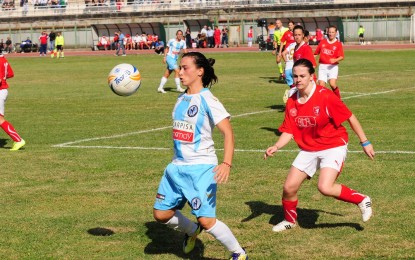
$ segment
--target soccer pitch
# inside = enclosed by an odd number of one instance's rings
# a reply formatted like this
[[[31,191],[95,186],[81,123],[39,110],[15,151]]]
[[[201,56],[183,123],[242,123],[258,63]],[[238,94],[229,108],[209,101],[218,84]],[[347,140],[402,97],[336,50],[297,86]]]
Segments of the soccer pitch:
[[[167,94],[158,94],[156,90],[165,67],[160,56],[145,54],[124,57],[104,56],[71,56],[68,51],[64,60],[34,57],[8,57],[16,76],[9,80],[9,96],[6,106],[6,119],[12,123],[27,143],[22,151],[9,152],[12,142],[4,132],[0,137],[0,150],[3,160],[1,173],[0,259],[224,259],[229,255],[220,244],[206,233],[199,235],[195,251],[188,255],[182,253],[182,234],[153,221],[152,209],[159,181],[165,167],[172,159],[171,114],[177,95],[172,76],[166,85]],[[277,130],[283,119],[284,111],[282,97],[287,85],[276,80],[275,57],[268,52],[226,53],[206,53],[207,57],[216,58],[215,71],[220,81],[211,89],[231,114],[235,136],[236,148],[230,181],[218,187],[217,217],[229,226],[251,259],[404,259],[415,258],[414,198],[415,145],[415,50],[345,51],[346,59],[341,62],[338,82],[344,101],[360,121],[377,154],[373,162],[364,155],[357,139],[346,123],[350,136],[349,155],[338,181],[371,196],[375,214],[369,222],[362,223],[360,212],[356,206],[322,196],[317,189],[317,177],[305,182],[299,193],[299,228],[281,233],[273,233],[270,228],[284,218],[281,203],[282,186],[289,168],[298,151],[294,141],[266,162],[262,158],[264,150],[278,139]],[[107,76],[112,67],[120,63],[130,63],[138,67],[142,75],[142,85],[137,93],[129,97],[118,97],[107,86]],[[214,136],[219,160],[222,156],[222,138],[217,130]],[[182,211],[189,217],[190,207]]]

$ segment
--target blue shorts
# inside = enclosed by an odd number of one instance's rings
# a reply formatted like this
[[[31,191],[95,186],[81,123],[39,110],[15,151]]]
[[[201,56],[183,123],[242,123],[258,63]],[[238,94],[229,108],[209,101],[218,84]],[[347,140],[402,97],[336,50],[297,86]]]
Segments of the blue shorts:
[[[171,71],[174,70],[178,69],[177,59],[170,56],[167,56],[166,61],[167,65],[167,69]]]
[[[286,70],[285,71],[285,79],[288,86],[290,86],[294,84],[292,69],[288,69]]]
[[[215,173],[213,171],[216,165],[209,164],[185,165],[179,165],[171,163],[166,168],[160,183],[154,205],[154,209],[160,210],[181,209],[184,207],[187,201],[192,210],[192,214],[198,217],[208,217],[212,218],[216,217],[216,196],[217,184],[214,178]]]

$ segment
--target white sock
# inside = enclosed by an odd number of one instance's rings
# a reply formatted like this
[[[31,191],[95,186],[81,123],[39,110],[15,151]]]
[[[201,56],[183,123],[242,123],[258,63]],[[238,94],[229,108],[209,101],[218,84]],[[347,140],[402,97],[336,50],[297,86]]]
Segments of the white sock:
[[[216,220],[216,222],[214,226],[208,230],[205,231],[210,234],[214,237],[225,246],[226,249],[233,253],[245,254],[245,252],[240,245],[235,237],[232,232],[227,225],[222,222],[218,220]]]
[[[197,228],[197,224],[196,224],[187,218],[178,210],[176,210],[174,216],[165,224],[168,226],[172,228],[188,234],[189,236],[194,234]]]
[[[163,88],[167,81],[167,80],[168,79],[163,76],[161,79],[160,86],[159,84],[159,89],[163,89]]]
[[[175,81],[177,89],[181,88],[180,79],[181,78],[175,78]]]

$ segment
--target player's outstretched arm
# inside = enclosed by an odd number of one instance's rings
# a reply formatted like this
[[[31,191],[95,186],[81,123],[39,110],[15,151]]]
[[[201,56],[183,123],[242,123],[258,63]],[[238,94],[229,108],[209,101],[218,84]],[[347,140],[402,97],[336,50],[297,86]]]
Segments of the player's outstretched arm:
[[[289,143],[293,136],[292,134],[286,133],[284,132],[279,138],[275,145],[268,147],[265,152],[264,156],[264,160],[268,158],[266,157],[272,157],[276,151],[277,152],[280,149],[284,147],[285,145]]]
[[[215,175],[215,179],[217,183],[226,183],[229,177],[231,168],[232,168],[232,163],[234,151],[234,137],[233,130],[229,118],[225,118],[216,125],[217,127],[224,137],[224,156],[223,161],[218,164],[214,169]]]
[[[375,155],[374,149],[372,144],[371,143],[367,138],[360,123],[356,117],[356,116],[352,114],[352,115],[348,120],[350,126],[354,132],[355,132],[359,139],[362,147],[367,156],[373,160]]]

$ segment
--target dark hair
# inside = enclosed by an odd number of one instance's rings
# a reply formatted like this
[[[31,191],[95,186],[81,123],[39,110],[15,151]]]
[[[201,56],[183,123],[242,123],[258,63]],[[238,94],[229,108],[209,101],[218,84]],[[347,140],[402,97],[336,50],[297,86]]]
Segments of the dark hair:
[[[293,32],[298,29],[300,29],[303,33],[304,35],[304,28],[300,25],[295,25],[294,29],[293,27]]]
[[[309,32],[308,30],[304,30],[304,37],[308,37],[310,33]]]
[[[300,59],[298,60],[294,63],[293,68],[298,66],[302,66],[308,68],[308,70],[310,74],[314,74],[315,70],[313,66],[312,62],[307,59]]]
[[[189,52],[182,55],[182,58],[187,57],[192,57],[197,68],[202,68],[204,69],[204,73],[202,77],[202,81],[203,87],[210,87],[218,81],[218,79],[214,72],[214,70],[213,66],[216,60],[211,58],[207,59],[202,53],[198,52]]]
[[[180,31],[183,35],[183,31],[179,29],[179,30],[176,31],[176,36]]]
[[[337,30],[337,27],[334,25],[330,25],[329,28],[334,28],[337,33],[338,28]]]

